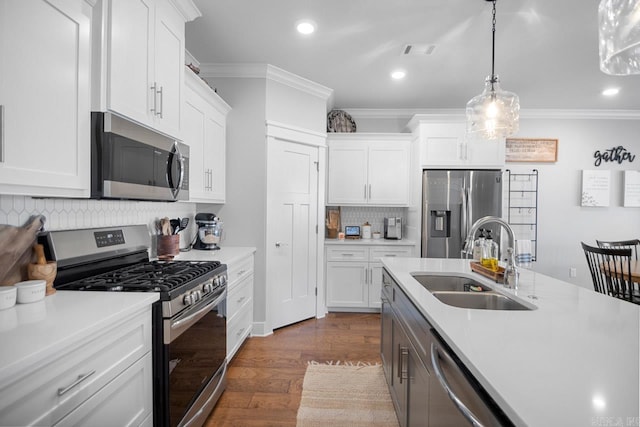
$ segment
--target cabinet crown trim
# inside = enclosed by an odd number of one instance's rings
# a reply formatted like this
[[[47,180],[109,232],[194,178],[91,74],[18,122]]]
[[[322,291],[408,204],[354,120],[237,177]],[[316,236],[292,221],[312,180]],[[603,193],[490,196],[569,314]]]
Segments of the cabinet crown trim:
[[[189,22],[194,20],[197,18],[202,16],[202,14],[192,0],[169,0],[171,3],[181,15],[185,22]]]

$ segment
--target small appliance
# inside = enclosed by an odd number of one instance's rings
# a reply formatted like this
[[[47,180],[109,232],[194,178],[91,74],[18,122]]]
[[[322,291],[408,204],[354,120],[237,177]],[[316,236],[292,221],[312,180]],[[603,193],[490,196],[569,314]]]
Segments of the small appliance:
[[[216,250],[220,249],[219,245],[222,232],[223,223],[220,220],[214,213],[198,213],[195,217],[197,228],[196,240],[193,246],[193,249],[204,250]]]
[[[402,239],[402,217],[384,217],[384,239],[393,239],[398,240]]]

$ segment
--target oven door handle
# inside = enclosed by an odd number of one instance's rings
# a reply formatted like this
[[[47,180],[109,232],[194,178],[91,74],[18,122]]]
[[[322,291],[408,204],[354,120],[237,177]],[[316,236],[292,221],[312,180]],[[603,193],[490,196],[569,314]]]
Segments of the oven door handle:
[[[170,329],[168,332],[168,336],[165,336],[165,342],[169,343],[180,335],[191,326],[196,323],[209,312],[211,308],[221,303],[226,297],[227,293],[226,288],[221,295],[212,302],[207,304],[194,313],[190,314],[187,316],[171,322]]]

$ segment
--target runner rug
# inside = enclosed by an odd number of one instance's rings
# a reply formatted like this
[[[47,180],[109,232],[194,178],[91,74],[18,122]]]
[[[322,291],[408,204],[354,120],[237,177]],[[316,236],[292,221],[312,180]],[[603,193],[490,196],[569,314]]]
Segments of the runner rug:
[[[301,400],[297,415],[297,427],[334,426],[373,426],[398,427],[397,419],[384,376],[382,366],[357,363],[338,364],[320,364],[312,362],[308,365],[304,378]]]

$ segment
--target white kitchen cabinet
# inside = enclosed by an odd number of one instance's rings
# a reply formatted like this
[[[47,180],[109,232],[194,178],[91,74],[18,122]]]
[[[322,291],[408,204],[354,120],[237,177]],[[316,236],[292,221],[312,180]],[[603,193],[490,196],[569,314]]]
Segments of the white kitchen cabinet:
[[[250,335],[252,331],[253,316],[254,256],[252,252],[250,255],[232,263],[227,264],[228,269],[227,302],[227,360],[230,361],[244,342]]]
[[[98,52],[94,79],[95,95],[94,109],[107,110],[115,112],[170,136],[179,138],[180,132],[184,77],[185,23],[196,16],[185,16],[178,4],[187,0],[105,0],[102,9],[102,38],[96,37],[98,45],[94,46]]]
[[[91,37],[92,1],[34,0],[30,1],[2,1],[0,8],[0,107],[0,193],[52,197],[88,197],[90,192],[90,148],[89,144],[91,100],[90,74],[91,66]],[[37,72],[44,65],[45,71]]]
[[[419,139],[420,143],[420,167],[425,168],[503,168],[505,164],[505,143],[504,139],[491,140],[471,139],[466,136],[466,124],[463,116],[446,118],[421,118],[417,116],[410,122],[410,126]]]
[[[226,117],[231,108],[200,78],[189,69],[185,69],[185,97],[182,129],[183,141],[190,146],[190,158],[189,185],[190,201],[210,203],[225,203]]]
[[[328,168],[327,205],[365,205],[388,206],[404,206],[409,204],[410,184],[410,147],[411,135],[407,134],[328,134]]]
[[[109,325],[89,339],[79,342],[70,336],[64,350],[45,360],[37,360],[37,354],[30,364],[31,368],[15,373],[11,379],[2,381],[0,395],[4,396],[0,405],[0,425],[140,425],[146,419],[152,417],[153,401],[152,385],[153,381],[151,346],[152,342],[151,319],[151,307],[147,306],[135,314],[120,319],[111,317]]]
[[[381,305],[382,265],[380,261],[381,257],[408,257],[412,255],[411,243],[407,243],[407,246],[393,245],[367,245],[363,243],[357,243],[352,245],[344,244],[326,245],[326,287],[327,299],[326,304],[329,310],[358,309],[368,311],[372,309],[379,309]]]

